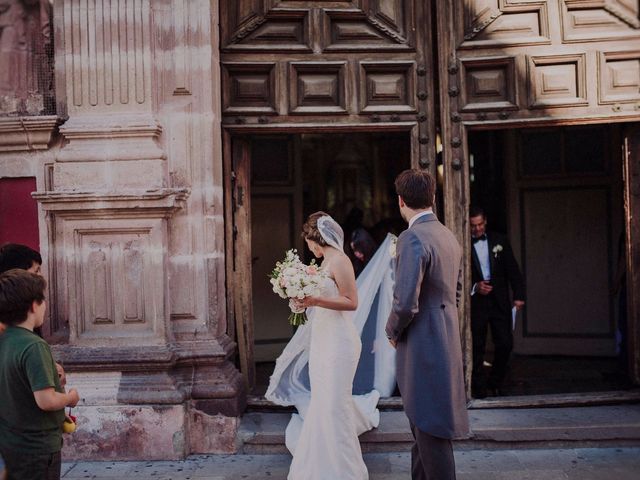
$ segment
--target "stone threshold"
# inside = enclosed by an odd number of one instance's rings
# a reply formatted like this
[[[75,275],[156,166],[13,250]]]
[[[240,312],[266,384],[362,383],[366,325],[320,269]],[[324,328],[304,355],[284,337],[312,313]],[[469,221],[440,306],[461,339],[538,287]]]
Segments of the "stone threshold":
[[[627,405],[545,408],[499,409],[478,409],[469,411],[471,430],[471,437],[456,442],[456,448],[466,449],[483,448],[528,448],[610,446],[621,446],[640,445],[640,403]],[[257,454],[286,452],[284,432],[290,417],[289,413],[250,412],[243,416],[238,434],[239,452]],[[406,451],[410,446],[412,439],[407,418],[402,411],[382,411],[379,427],[360,436],[362,448],[364,452]]]
[[[616,405],[640,402],[640,389],[617,391],[536,395],[492,397],[484,399],[472,399],[468,405],[469,410],[484,409],[509,408],[554,407],[566,407],[612,405]],[[292,407],[285,407],[277,405],[267,400],[262,396],[250,395],[247,399],[247,411],[281,412],[292,412],[296,410]],[[388,397],[379,399],[378,408],[383,411],[388,410],[403,410],[401,397]]]

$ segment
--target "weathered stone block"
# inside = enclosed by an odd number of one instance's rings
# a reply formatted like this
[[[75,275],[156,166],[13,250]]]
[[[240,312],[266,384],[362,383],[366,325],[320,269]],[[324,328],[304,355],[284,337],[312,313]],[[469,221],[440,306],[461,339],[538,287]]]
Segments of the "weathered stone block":
[[[73,414],[77,416],[77,431],[64,437],[63,457],[70,460],[97,459],[103,460],[178,459],[183,458],[187,453],[185,446],[185,436],[187,432],[184,405],[164,406],[146,405],[142,406],[128,405],[116,406],[81,406],[74,409]]]
[[[222,415],[209,415],[202,411],[196,408],[191,408],[188,413],[189,421],[189,432],[190,454],[203,454],[214,453],[218,454],[231,453],[236,453],[238,449],[237,440],[237,430],[240,419],[236,417],[229,417]]]

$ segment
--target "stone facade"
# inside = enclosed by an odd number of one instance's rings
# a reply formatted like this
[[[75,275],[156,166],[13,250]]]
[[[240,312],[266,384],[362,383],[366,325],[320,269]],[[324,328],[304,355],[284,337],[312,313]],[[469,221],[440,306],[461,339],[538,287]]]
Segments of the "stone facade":
[[[50,320],[46,332],[57,358],[69,372],[69,384],[81,391],[82,401],[75,410],[84,428],[64,441],[66,458],[161,459],[180,458],[190,453],[234,452],[237,422],[245,400],[243,381],[233,362],[235,344],[226,334],[224,237],[216,2],[205,0],[61,0],[54,3],[57,117],[19,116],[36,113],[9,106],[5,95],[0,122],[0,177],[36,176],[40,214],[41,249],[49,282]],[[34,40],[30,46],[10,35],[31,22],[32,2],[14,0],[0,15],[13,18],[2,24],[2,65],[11,65],[19,55],[28,59],[41,49]],[[25,105],[29,95],[17,88],[38,69],[14,73],[17,83],[3,82],[17,105]],[[48,0],[42,0],[39,11],[50,7]],[[14,40],[13,51],[3,47]]]
[[[43,271],[49,283],[49,319],[44,333],[83,399],[74,411],[82,428],[65,440],[65,459],[176,459],[192,453],[234,453],[239,418],[245,407],[246,387],[237,363],[249,380],[253,369],[251,299],[250,211],[243,197],[250,199],[249,163],[240,143],[222,142],[254,135],[300,132],[402,132],[408,136],[411,166],[443,173],[445,219],[469,251],[467,134],[470,129],[640,121],[638,102],[640,34],[637,5],[625,1],[585,2],[581,0],[511,1],[457,0],[433,3],[420,0],[343,0],[334,2],[257,0],[0,0],[0,178],[35,177]],[[637,181],[627,188],[630,292],[639,291],[640,251]],[[632,296],[631,351],[635,352],[632,379],[640,380],[640,320],[637,294]],[[470,360],[469,313],[463,305],[465,349]],[[636,160],[640,134],[625,133]],[[237,160],[245,165],[223,176],[223,171]],[[629,160],[629,178],[637,178],[636,161]],[[230,279],[228,262],[238,269]]]

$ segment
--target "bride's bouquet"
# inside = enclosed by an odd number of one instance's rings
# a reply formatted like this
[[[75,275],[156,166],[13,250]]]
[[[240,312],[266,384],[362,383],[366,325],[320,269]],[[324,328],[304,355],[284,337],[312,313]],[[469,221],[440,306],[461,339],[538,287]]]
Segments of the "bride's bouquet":
[[[315,296],[320,294],[322,282],[326,276],[320,269],[313,259],[310,265],[305,265],[300,259],[295,249],[291,249],[286,252],[285,260],[277,262],[275,267],[270,276],[270,282],[273,287],[273,291],[279,295],[282,299],[289,299],[289,307],[292,313],[289,317],[289,323],[295,326],[303,325],[307,320],[305,309],[296,307],[296,300],[301,300],[308,296]]]

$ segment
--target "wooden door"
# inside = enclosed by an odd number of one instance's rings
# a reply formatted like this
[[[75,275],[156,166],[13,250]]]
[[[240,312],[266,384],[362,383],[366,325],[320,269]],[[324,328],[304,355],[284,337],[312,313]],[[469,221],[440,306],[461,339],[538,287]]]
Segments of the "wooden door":
[[[629,355],[629,369],[630,377],[636,384],[640,383],[640,298],[638,294],[640,290],[640,124],[637,123],[626,128],[624,143],[625,189],[625,236],[627,252],[626,259],[626,275],[628,310],[627,314],[628,332],[627,344]]]
[[[268,280],[276,262],[282,260],[285,251],[293,247],[297,248],[299,252],[303,252],[303,242],[300,235],[303,213],[301,166],[298,136],[282,135],[252,136],[251,143],[251,162],[252,166],[251,185],[251,243],[252,273],[251,294],[253,309],[253,321],[255,337],[254,358],[255,362],[273,362],[279,356],[295,331],[287,321],[289,313],[288,304],[275,294]]]
[[[514,351],[521,354],[540,355],[615,356],[615,330],[618,313],[616,298],[612,293],[623,218],[623,192],[619,129],[614,126],[591,125],[578,127],[552,127],[505,132],[506,181],[508,194],[505,206],[508,210],[509,236],[523,271],[527,287],[527,305],[519,315],[514,334]]]
[[[245,137],[233,137],[225,135],[225,149],[227,153],[225,173],[227,213],[227,237],[229,241],[227,245],[227,273],[229,294],[227,305],[233,316],[230,320],[229,334],[237,338],[240,368],[249,390],[255,382],[253,308],[251,294],[252,270],[251,254],[252,218],[250,189],[251,167],[251,146],[250,139]]]
[[[443,146],[445,213],[445,221],[463,243],[467,254],[466,281],[470,282],[469,256],[470,246],[468,221],[469,181],[467,134],[469,129],[505,128],[614,122],[640,120],[640,111],[636,108],[640,99],[640,5],[636,1],[616,0],[453,0],[436,3],[441,130]],[[471,353],[468,308],[464,304],[465,351],[467,364],[471,362]]]
[[[422,0],[346,0],[318,1],[278,0],[236,0],[220,2],[222,113],[225,138],[249,133],[336,132],[410,131],[412,166],[435,171],[435,73],[432,66],[431,2]],[[244,195],[244,204],[227,208],[227,236],[233,246],[231,274],[237,332],[228,331],[238,338],[242,369],[252,385],[254,357],[251,302],[252,278],[249,197]],[[227,148],[225,163],[232,154],[235,166],[248,163],[246,148],[235,146]],[[227,179],[227,198],[230,202],[229,189],[248,188],[248,176],[236,172],[234,183]],[[276,199],[263,196],[258,200],[257,209],[269,209],[267,203]],[[269,219],[261,216],[256,221]]]
[[[234,131],[246,129],[269,130],[275,126],[343,128],[361,131],[392,128],[412,131],[412,161],[416,167],[435,169],[435,139],[434,82],[436,75],[432,68],[431,2],[420,0],[345,0],[323,1],[265,0],[220,1],[221,18],[222,100],[223,126]]]

